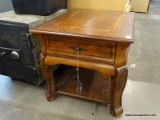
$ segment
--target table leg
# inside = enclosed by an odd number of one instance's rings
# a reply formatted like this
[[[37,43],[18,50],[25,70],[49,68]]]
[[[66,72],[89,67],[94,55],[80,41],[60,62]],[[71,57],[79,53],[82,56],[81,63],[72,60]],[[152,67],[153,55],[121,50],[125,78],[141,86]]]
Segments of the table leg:
[[[122,97],[123,91],[125,87],[128,75],[128,70],[126,66],[122,66],[124,67],[116,68],[116,75],[114,76],[112,76],[112,91],[111,96],[112,94],[111,99],[110,110],[113,115],[116,116],[117,116],[123,113],[122,102]]]
[[[47,83],[46,94],[47,100],[50,101],[54,100],[56,97],[56,87],[54,78],[53,73],[53,66],[51,66],[45,65],[44,60],[45,57],[43,57],[45,56],[41,57],[41,65],[44,76],[45,75]]]

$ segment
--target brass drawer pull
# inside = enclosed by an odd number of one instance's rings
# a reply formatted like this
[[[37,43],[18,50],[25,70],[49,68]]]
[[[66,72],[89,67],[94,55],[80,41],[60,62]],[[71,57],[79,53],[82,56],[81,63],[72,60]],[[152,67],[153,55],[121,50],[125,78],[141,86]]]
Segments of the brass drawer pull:
[[[70,46],[69,48],[73,49],[77,51],[88,51],[86,49],[77,47],[75,46]]]

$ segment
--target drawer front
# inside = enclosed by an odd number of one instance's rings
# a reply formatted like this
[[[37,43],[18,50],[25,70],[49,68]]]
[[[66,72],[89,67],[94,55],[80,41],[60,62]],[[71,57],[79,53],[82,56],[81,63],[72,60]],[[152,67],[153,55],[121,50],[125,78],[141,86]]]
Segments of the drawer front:
[[[68,39],[64,40],[64,39],[55,40],[55,38],[51,39],[51,36],[50,38],[46,40],[48,41],[47,43],[49,47],[48,48],[48,53],[58,56],[65,57],[77,57],[77,52],[76,48],[78,48],[80,52],[79,51],[80,55],[79,54],[80,59],[90,61],[113,62],[114,62],[115,52],[116,43],[111,42],[103,43],[95,41],[91,42],[92,41],[87,41],[89,39],[83,40],[81,38],[81,41],[79,40],[78,39],[69,41]]]
[[[73,46],[78,46],[78,43],[73,42],[69,42],[55,41],[48,41],[49,46],[49,50],[54,51],[52,52],[62,53],[60,52],[65,53],[63,52],[70,54],[76,54],[76,50],[71,48]]]
[[[79,44],[79,46],[78,47],[83,50],[80,51],[80,55],[82,55],[94,57],[109,58],[111,58],[113,54],[114,53],[112,53],[114,48],[112,47],[114,46],[111,46],[107,45],[109,46],[105,45],[99,45],[85,44]]]

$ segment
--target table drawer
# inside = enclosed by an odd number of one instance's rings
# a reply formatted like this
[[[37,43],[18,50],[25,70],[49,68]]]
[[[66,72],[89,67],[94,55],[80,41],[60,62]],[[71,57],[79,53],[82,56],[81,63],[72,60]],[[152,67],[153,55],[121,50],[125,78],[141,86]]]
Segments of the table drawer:
[[[97,61],[108,62],[114,62],[115,53],[116,43],[112,42],[111,43],[107,42],[94,42],[94,40],[86,39],[78,39],[80,38],[73,40],[75,39],[70,39],[70,40],[66,38],[65,40],[63,36],[61,39],[59,39],[55,40],[56,37],[52,36],[54,37],[49,36],[51,37],[47,37],[47,43],[49,47],[48,48],[48,53],[55,54],[53,55],[64,57],[77,57],[77,51],[76,49],[78,48],[80,52],[79,51],[80,56],[79,54],[80,59],[87,60]]]

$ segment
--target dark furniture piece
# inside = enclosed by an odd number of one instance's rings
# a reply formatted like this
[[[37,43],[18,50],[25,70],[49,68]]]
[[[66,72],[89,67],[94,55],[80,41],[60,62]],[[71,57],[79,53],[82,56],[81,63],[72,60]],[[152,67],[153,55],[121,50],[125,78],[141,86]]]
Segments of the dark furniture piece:
[[[43,80],[44,82],[45,78],[42,73],[40,66],[39,53],[40,55],[40,44],[36,37],[35,37],[29,33],[29,29],[46,22],[46,21],[66,12],[66,10],[61,10],[49,16],[45,17],[44,16],[30,15],[18,15],[14,13],[14,11],[5,12],[0,14],[0,74],[6,75],[18,80],[24,81],[35,85],[39,85]]]
[[[0,74],[6,75],[16,79],[24,81],[35,85],[41,83],[44,79],[44,78],[41,73],[41,70],[39,65],[39,61],[38,57],[40,52],[39,46],[40,47],[39,43],[32,39],[33,40],[32,42],[29,33],[29,26],[26,24],[11,22],[4,21],[0,21],[0,67]]]
[[[15,13],[20,14],[28,14],[41,15],[45,15],[43,16],[49,15],[61,9],[65,9],[67,5],[67,0],[12,0],[13,7],[15,11]]]
[[[132,40],[134,21],[134,13],[109,12],[91,11],[75,10],[71,10],[63,15],[62,15],[57,18],[30,30],[30,32],[37,36],[41,43],[41,65],[43,72],[46,77],[47,81],[47,86],[46,95],[48,100],[50,101],[55,99],[57,94],[63,94],[86,99],[102,102],[106,104],[110,104],[110,109],[111,113],[115,116],[122,114],[123,110],[122,105],[122,94],[126,84],[128,72],[127,65],[126,67],[128,53],[130,44],[134,42]],[[74,80],[75,70],[76,65],[80,67],[80,78],[83,85],[82,88],[81,94],[78,94],[76,90],[77,85]],[[58,64],[68,65],[58,73],[52,73],[52,67]]]

